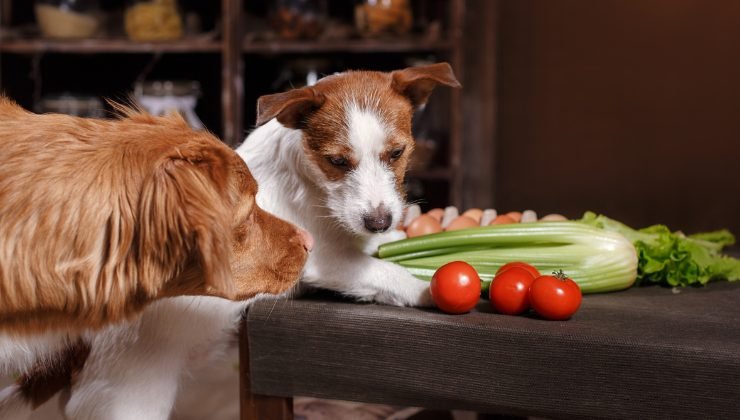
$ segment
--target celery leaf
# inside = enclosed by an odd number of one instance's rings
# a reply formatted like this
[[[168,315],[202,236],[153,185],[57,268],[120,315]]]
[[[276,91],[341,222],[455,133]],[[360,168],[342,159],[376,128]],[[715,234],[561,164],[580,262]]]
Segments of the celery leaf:
[[[680,232],[673,232],[665,225],[656,225],[636,230],[620,222],[588,211],[580,221],[599,228],[620,233],[632,242],[638,252],[638,283],[657,283],[671,286],[704,285],[710,281],[722,279],[732,281],[740,279],[740,260],[721,254],[723,247],[736,243],[734,236],[727,230],[696,234],[687,236]]]

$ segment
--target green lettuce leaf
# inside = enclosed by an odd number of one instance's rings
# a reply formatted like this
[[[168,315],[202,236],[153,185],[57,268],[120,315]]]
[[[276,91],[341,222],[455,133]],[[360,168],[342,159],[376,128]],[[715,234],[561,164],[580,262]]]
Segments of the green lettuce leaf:
[[[689,238],[702,242],[706,247],[710,248],[715,247],[719,253],[725,246],[735,245],[735,237],[728,230],[720,230],[718,231],[700,233],[689,235]]]
[[[732,281],[740,279],[740,260],[721,254],[723,247],[736,243],[734,236],[727,230],[695,234],[687,236],[680,232],[671,232],[669,228],[663,225],[656,225],[636,230],[620,222],[588,211],[580,221],[606,230],[619,232],[632,242],[638,252],[638,283],[656,283],[673,286],[683,286],[699,284],[704,285],[710,281],[722,279]]]

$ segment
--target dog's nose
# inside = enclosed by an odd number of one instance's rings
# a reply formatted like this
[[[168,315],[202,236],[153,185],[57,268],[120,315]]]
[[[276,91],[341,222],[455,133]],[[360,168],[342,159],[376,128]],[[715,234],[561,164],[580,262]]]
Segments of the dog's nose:
[[[306,251],[311,251],[314,245],[314,240],[311,234],[307,231],[303,229],[299,228],[298,227],[297,232],[297,233]]]
[[[375,233],[384,232],[390,228],[392,220],[392,213],[382,204],[372,211],[363,215],[363,220],[365,228],[371,232]]]

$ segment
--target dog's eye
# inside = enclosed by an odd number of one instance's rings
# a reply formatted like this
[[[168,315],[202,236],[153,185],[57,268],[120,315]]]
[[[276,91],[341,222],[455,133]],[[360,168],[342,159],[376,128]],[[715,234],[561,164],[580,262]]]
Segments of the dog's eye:
[[[401,148],[391,151],[390,155],[390,159],[392,160],[396,160],[400,158],[403,154],[405,150],[405,148]]]
[[[334,166],[343,169],[348,169],[349,165],[349,163],[347,159],[343,157],[339,156],[331,156],[329,157],[328,158],[329,162]]]

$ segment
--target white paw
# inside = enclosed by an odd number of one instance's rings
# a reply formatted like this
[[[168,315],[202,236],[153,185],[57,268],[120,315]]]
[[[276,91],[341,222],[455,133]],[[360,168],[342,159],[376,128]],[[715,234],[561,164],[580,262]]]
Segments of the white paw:
[[[429,286],[429,282],[415,278],[399,265],[400,273],[393,278],[393,282],[388,284],[387,288],[378,292],[375,297],[376,302],[397,306],[430,307],[434,306]]]
[[[422,307],[432,307],[436,306],[432,298],[430,288],[427,286],[420,294],[418,299],[418,303],[413,306]]]

